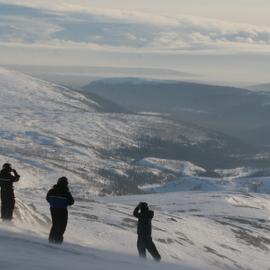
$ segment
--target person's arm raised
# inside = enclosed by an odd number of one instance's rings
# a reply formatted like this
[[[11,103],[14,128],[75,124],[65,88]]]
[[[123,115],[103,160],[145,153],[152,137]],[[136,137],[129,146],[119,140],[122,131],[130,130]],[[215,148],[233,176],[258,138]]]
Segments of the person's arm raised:
[[[140,204],[134,209],[133,213],[133,217],[134,216],[137,218],[141,217],[140,216],[139,209],[140,211]]]

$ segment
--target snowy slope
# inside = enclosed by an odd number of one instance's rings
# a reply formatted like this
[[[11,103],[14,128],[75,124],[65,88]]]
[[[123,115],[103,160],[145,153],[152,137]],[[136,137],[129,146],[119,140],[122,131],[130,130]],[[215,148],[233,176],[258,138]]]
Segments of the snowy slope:
[[[269,218],[269,195],[259,195],[243,193],[219,192],[183,192],[181,193],[176,193],[141,196],[130,196],[104,199],[105,201],[121,207],[121,205],[131,209],[134,204],[138,201],[148,201],[153,209],[155,209],[154,229],[153,236],[165,260],[186,264],[203,269],[268,269],[270,261],[269,256],[270,241],[269,234],[270,225]]]
[[[207,270],[228,269],[252,269],[268,270],[270,245],[269,196],[270,189],[269,178],[250,177],[250,171],[243,168],[237,168],[233,170],[217,170],[222,178],[199,177],[195,175],[205,170],[188,161],[151,157],[135,160],[107,154],[120,147],[139,147],[138,136],[155,134],[172,141],[197,144],[209,140],[208,134],[199,129],[175,123],[161,117],[123,114],[111,114],[101,112],[98,104],[83,96],[68,89],[18,73],[0,69],[0,115],[1,119],[0,134],[0,163],[11,162],[22,176],[20,182],[15,184],[16,204],[13,224],[0,223],[0,265],[1,269],[92,269],[179,269],[203,269]],[[67,175],[70,179],[70,188],[76,199],[75,205],[70,208],[69,224],[65,236],[65,244],[61,247],[50,246],[46,241],[50,227],[50,215],[45,196],[48,189],[60,175]],[[132,196],[110,197],[98,197],[101,188],[107,185],[110,178],[103,177],[98,171],[105,169],[116,175],[116,179],[129,180],[128,172],[132,167],[147,172],[178,176],[177,181],[161,183],[159,187],[151,190],[159,193]],[[136,241],[136,220],[132,215],[132,211],[139,201],[147,201],[155,212],[153,223],[153,236],[165,264],[147,263],[137,258]]]
[[[194,144],[207,143],[210,139],[219,145],[218,138],[214,137],[210,138],[207,131],[171,121],[160,116],[140,115],[117,113],[105,113],[96,102],[76,92],[63,87],[16,72],[0,68],[0,163],[8,161],[15,165],[23,176],[22,181],[18,184],[18,188],[33,189],[37,192],[36,187],[47,189],[60,175],[67,175],[77,186],[76,190],[80,195],[96,194],[107,187],[107,192],[113,191],[114,185],[113,183],[115,172],[125,176],[125,172],[134,170],[137,165],[133,163],[133,157],[125,155],[130,147],[135,154],[144,138],[162,139],[172,143]],[[117,155],[118,148],[123,152]]]
[[[43,270],[57,270],[61,269],[70,270],[79,269],[77,270],[92,269],[96,270],[105,269],[119,270],[124,269],[157,269],[172,269],[193,270],[189,267],[170,264],[147,262],[139,259],[135,257],[112,252],[99,250],[72,244],[67,244],[61,247],[51,245],[45,242],[43,238],[39,238],[31,235],[31,234],[20,231],[12,232],[6,230],[0,229],[0,239],[1,243],[0,250],[0,265],[1,269],[9,269],[34,270],[38,269]]]
[[[114,197],[97,197],[90,200],[78,200],[74,206],[70,208],[70,216],[63,246],[58,248],[47,244],[47,239],[49,228],[49,211],[45,201],[33,201],[33,206],[25,204],[24,200],[19,200],[13,226],[0,223],[0,233],[1,245],[0,262],[10,265],[15,264],[12,269],[19,269],[16,260],[11,260],[11,254],[18,253],[18,259],[30,267],[48,262],[54,262],[50,269],[55,269],[55,265],[61,269],[68,269],[76,262],[78,269],[88,269],[84,266],[89,264],[96,269],[107,269],[107,263],[114,267],[121,263],[120,267],[127,267],[126,263],[131,266],[127,269],[140,268],[142,261],[128,256],[137,256],[136,245],[136,220],[131,214],[138,201],[147,201],[151,208],[155,210],[155,216],[153,222],[153,238],[162,256],[163,262],[176,264],[179,270],[182,265],[197,269],[254,269],[267,270],[270,262],[269,256],[270,244],[269,232],[270,228],[269,214],[270,208],[269,195],[264,195],[230,192],[177,192],[160,194]],[[148,264],[143,266],[146,270],[155,267],[170,267],[166,265]],[[28,261],[28,255],[32,257],[35,253],[34,259]],[[19,246],[24,245],[24,250]]]

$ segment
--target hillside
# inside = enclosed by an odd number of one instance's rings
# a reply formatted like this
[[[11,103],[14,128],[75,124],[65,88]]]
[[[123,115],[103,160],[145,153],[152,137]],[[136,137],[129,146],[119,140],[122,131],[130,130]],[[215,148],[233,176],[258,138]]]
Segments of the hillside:
[[[161,115],[141,115],[124,112],[119,113],[120,107],[92,95],[92,99],[72,90],[19,73],[0,69],[0,107],[1,117],[0,138],[1,142],[0,151],[0,159],[1,163],[8,161],[16,165],[21,172],[27,171],[26,179],[22,184],[22,188],[32,189],[34,185],[39,185],[41,190],[51,184],[61,175],[66,175],[78,185],[78,192],[82,197],[88,194],[113,193],[120,194],[139,193],[138,185],[150,182],[155,183],[168,182],[182,174],[161,170],[157,173],[151,169],[139,165],[136,161],[144,158],[153,157],[162,159],[187,161],[204,168],[207,175],[211,175],[216,168],[225,168],[243,165],[251,162],[249,157],[255,155],[254,149],[232,138],[183,122],[176,122]],[[119,112],[110,112],[114,110]]]
[[[13,229],[11,233],[9,230],[3,230],[0,226],[0,239],[1,243],[0,252],[0,265],[2,269],[36,270],[36,269],[45,270],[57,270],[61,269],[70,270],[76,269],[81,270],[88,269],[91,265],[91,269],[98,270],[111,268],[112,270],[125,269],[138,269],[138,267],[145,269],[169,269],[195,270],[195,268],[191,268],[186,266],[182,266],[162,263],[158,264],[144,261],[138,259],[134,256],[118,253],[111,251],[97,250],[93,248],[85,247],[69,243],[64,246],[53,246],[47,243],[45,239],[33,235],[28,232],[17,229]]]
[[[0,165],[9,160],[23,177],[15,185],[16,205],[13,223],[0,223],[0,265],[6,269],[88,269],[91,265],[92,269],[139,269],[181,269],[185,270],[198,269],[214,270],[221,269],[268,269],[270,244],[269,233],[269,177],[265,177],[269,171],[254,167],[252,157],[257,153],[254,149],[231,137],[185,122],[170,120],[165,114],[135,114],[128,112],[109,112],[115,105],[103,99],[92,99],[72,90],[19,73],[0,69],[0,113],[1,117],[0,136]],[[69,222],[63,247],[56,247],[48,244],[47,240],[50,223],[49,207],[45,199],[46,193],[60,175],[66,175],[69,179],[71,190],[77,203],[69,209]],[[162,264],[142,261],[137,258],[136,241],[136,219],[132,216],[133,208],[141,201],[147,201],[155,213],[153,224],[153,238],[162,256]],[[108,194],[134,194],[138,195],[108,196]]]
[[[269,195],[264,194],[241,192],[213,192],[209,189],[202,192],[177,192],[146,195],[111,197],[90,197],[84,200],[77,198],[75,205],[70,208],[69,222],[63,246],[57,247],[48,244],[47,240],[50,223],[49,210],[46,200],[34,197],[30,198],[27,191],[17,191],[17,203],[14,221],[13,225],[0,223],[0,238],[2,244],[0,248],[0,264],[11,269],[46,269],[72,269],[75,265],[77,269],[88,269],[90,265],[94,269],[120,268],[137,269],[141,266],[145,269],[165,269],[204,269],[208,270],[227,269],[257,269],[264,270],[268,269],[270,260],[268,254],[270,249],[269,228]],[[153,238],[162,256],[162,264],[153,263],[151,258],[146,262],[137,259],[136,240],[136,220],[132,215],[132,211],[139,201],[147,201],[155,213],[153,224]],[[71,184],[72,191],[76,190],[76,185]],[[163,263],[174,264],[169,265]]]
[[[247,130],[253,128],[262,127],[268,124],[268,120],[270,113],[270,95],[266,92],[256,92],[238,88],[212,85],[174,81],[170,81],[123,79],[104,79],[93,82],[83,88],[83,93],[94,93],[108,99],[136,112],[150,112],[167,114],[171,119],[191,122],[201,126],[213,129],[231,136],[235,136],[241,140],[254,144],[261,145],[261,141],[248,135]],[[270,143],[269,139],[266,144]]]

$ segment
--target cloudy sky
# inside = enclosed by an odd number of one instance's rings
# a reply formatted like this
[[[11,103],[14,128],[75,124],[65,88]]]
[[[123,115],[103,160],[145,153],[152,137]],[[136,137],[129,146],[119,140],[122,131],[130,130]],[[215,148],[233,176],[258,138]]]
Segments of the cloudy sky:
[[[269,15],[270,5],[270,0],[135,0],[30,0],[0,0],[0,64],[69,65],[74,65],[167,68],[197,74],[202,79],[216,81],[257,83],[258,82],[267,82],[270,65],[270,19]]]

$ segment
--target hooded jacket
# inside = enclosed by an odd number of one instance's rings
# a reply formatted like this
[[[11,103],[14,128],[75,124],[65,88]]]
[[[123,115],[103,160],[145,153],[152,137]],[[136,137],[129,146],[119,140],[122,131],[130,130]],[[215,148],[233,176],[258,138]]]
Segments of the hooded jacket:
[[[2,196],[5,194],[13,194],[13,183],[19,181],[20,176],[18,175],[16,171],[12,171],[14,172],[14,175],[12,175],[10,170],[3,168],[0,172],[0,180],[1,192]]]
[[[48,191],[46,198],[49,203],[51,208],[63,209],[67,209],[67,206],[73,205],[74,204],[74,200],[67,186],[57,184],[53,186],[53,188]]]
[[[154,216],[154,211],[149,210],[147,206],[147,208],[141,208],[137,206],[134,211],[133,214],[137,219],[138,217],[137,233],[139,237],[141,237],[146,238],[151,237],[152,231],[152,225],[151,223]]]

